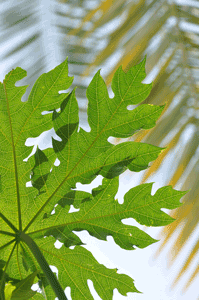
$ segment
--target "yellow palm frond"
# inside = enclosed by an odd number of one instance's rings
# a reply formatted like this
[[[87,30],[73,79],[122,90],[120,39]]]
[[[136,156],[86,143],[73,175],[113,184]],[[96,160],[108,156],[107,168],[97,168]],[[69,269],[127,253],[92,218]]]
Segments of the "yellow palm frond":
[[[98,40],[97,30],[117,16],[121,17],[122,13],[126,12],[126,17],[120,21],[120,25],[111,34],[101,34],[101,39],[107,39],[106,46],[94,54],[91,62],[80,75],[80,84],[100,67],[109,70],[105,75],[105,81],[109,88],[114,73],[120,65],[126,71],[141,60],[147,54],[146,70],[149,75],[155,72],[153,76],[153,88],[148,98],[143,103],[160,105],[166,103],[165,109],[157,123],[156,127],[150,130],[143,130],[135,134],[131,139],[148,143],[167,148],[144,174],[141,183],[145,182],[151,176],[159,171],[160,166],[164,165],[177,150],[175,163],[171,164],[172,170],[168,177],[168,184],[174,186],[186,180],[181,189],[192,189],[184,199],[185,205],[176,210],[174,215],[176,221],[161,231],[166,236],[159,250],[163,249],[168,240],[179,226],[183,228],[171,252],[170,260],[174,259],[198,223],[199,207],[198,185],[198,169],[189,165],[195,156],[199,156],[197,151],[199,143],[199,79],[198,75],[199,67],[199,36],[197,30],[188,28],[188,23],[199,24],[199,6],[196,1],[192,2],[187,1],[182,4],[171,1],[147,1],[143,0],[129,1],[123,1],[110,1],[111,5],[104,9],[106,1],[101,3],[92,13],[97,13],[98,9],[102,11],[101,17],[94,21],[92,29],[82,32],[74,47],[79,46],[78,51],[83,51],[84,43],[88,37]],[[189,261],[196,255],[198,248],[198,241],[193,248],[192,253],[187,255],[187,261],[179,274],[177,280],[189,265]],[[191,277],[192,281],[198,273],[197,267]],[[190,135],[185,144],[181,144],[186,135]],[[116,3],[123,6],[119,11],[115,8]],[[121,142],[119,139],[115,139],[115,143]],[[115,54],[116,59],[110,63]],[[187,168],[191,168],[188,175]],[[74,33],[78,35],[78,29]]]

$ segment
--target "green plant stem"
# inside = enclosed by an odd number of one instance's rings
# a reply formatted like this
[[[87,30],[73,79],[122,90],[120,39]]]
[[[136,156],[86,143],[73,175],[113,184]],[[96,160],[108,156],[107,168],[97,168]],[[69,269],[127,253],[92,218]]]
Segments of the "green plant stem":
[[[32,238],[23,232],[20,232],[19,236],[22,241],[26,243],[26,244],[29,248],[33,254],[41,268],[49,282],[59,300],[67,300],[67,298],[63,290],[56,277],[50,268],[46,260],[41,252],[39,248]]]

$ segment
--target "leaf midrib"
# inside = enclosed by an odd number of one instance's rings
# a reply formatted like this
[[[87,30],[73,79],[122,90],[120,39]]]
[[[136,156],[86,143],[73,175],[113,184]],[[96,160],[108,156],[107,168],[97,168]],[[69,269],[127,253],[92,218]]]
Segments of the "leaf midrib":
[[[33,234],[44,231],[45,230],[57,229],[57,228],[66,226],[78,223],[84,223],[88,222],[92,220],[97,220],[97,219],[110,217],[121,214],[127,213],[133,211],[133,213],[136,209],[145,208],[148,206],[149,206],[152,204],[158,203],[164,201],[165,201],[170,198],[173,198],[173,194],[172,196],[170,196],[165,199],[159,199],[150,203],[144,204],[146,205],[139,206],[135,208],[130,209],[126,209],[126,210],[114,213],[101,216],[91,218],[83,220],[82,222],[82,220],[66,223],[60,225],[50,226],[52,227],[42,228],[42,229],[27,233],[29,234]],[[94,226],[98,226],[100,225],[94,224]],[[96,202],[98,203],[101,199],[100,199]],[[157,212],[162,212],[161,210]],[[152,195],[149,196],[153,197]],[[158,218],[153,218],[156,219]],[[162,220],[161,218],[160,220]]]
[[[10,111],[9,102],[7,94],[6,85],[4,81],[3,82],[4,89],[7,105],[7,109],[9,122],[11,135],[12,144],[13,158],[14,163],[15,183],[17,195],[17,202],[18,216],[19,230],[22,230],[22,222],[21,215],[20,198],[19,189],[18,174],[17,167],[16,156],[14,142],[13,132],[11,118]],[[11,77],[12,72],[11,70],[10,75]],[[10,226],[9,223],[8,225]]]

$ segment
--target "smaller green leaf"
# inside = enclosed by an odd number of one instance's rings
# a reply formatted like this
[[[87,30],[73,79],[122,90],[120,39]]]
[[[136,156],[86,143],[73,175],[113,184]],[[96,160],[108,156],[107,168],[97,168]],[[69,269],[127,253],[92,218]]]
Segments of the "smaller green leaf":
[[[5,288],[5,300],[27,300],[33,297],[37,292],[32,290],[31,287],[33,284],[35,277],[35,275],[36,277],[38,272],[36,270],[35,272],[31,274],[24,279],[22,280],[14,286],[9,283]]]
[[[5,300],[10,300],[13,292],[16,288],[15,286],[14,286],[9,282],[10,283],[6,284],[4,292],[5,298]]]

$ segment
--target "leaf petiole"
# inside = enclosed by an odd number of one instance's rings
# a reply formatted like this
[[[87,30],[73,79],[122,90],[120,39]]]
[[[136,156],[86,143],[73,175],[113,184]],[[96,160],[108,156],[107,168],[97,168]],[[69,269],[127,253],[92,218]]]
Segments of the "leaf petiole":
[[[56,277],[50,268],[47,262],[39,248],[32,238],[23,232],[20,232],[19,235],[20,240],[26,243],[26,244],[29,248],[33,254],[41,268],[49,282],[59,300],[68,300],[61,286]]]

